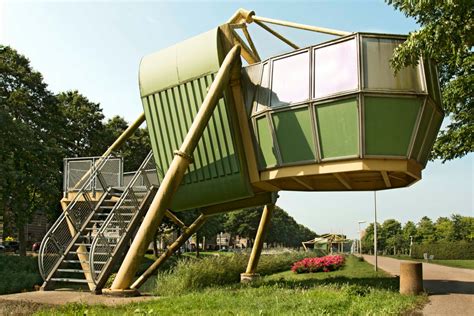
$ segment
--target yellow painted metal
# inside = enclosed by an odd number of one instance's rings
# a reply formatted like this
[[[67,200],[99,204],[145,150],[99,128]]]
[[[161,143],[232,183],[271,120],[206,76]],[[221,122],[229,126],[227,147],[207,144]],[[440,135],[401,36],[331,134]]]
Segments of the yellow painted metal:
[[[263,17],[257,16],[252,16],[253,21],[265,22],[267,23],[279,25],[294,28],[310,31],[327,34],[339,36],[344,36],[349,35],[352,33],[350,32],[342,31],[338,30],[320,27],[302,24],[291,22]]]
[[[138,289],[160,266],[192,236],[206,221],[208,216],[201,214],[176,240],[167,249],[147,270],[131,285],[130,289]]]
[[[246,270],[245,274],[255,274],[256,270],[263,246],[264,238],[270,222],[275,206],[275,204],[271,203],[273,204],[268,204],[264,207],[255,240]]]
[[[259,21],[255,20],[254,22],[261,27],[276,37],[290,46],[295,49],[299,49],[300,47],[292,42],[282,35],[274,30],[263,23]]]
[[[131,284],[139,264],[156,230],[161,223],[163,217],[167,209],[171,203],[173,197],[190,163],[190,158],[215,108],[219,98],[229,81],[232,69],[240,53],[240,46],[234,46],[229,52],[225,58],[196,116],[178,152],[176,152],[172,162],[147,213],[123,262],[112,285],[111,289],[127,289]]]

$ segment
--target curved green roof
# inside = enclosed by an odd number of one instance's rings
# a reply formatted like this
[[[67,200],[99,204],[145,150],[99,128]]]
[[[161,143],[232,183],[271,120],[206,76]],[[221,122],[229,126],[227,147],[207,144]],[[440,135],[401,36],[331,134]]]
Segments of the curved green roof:
[[[219,37],[219,29],[215,28],[209,31],[152,54],[145,56],[141,61],[139,71],[139,77],[140,93],[142,97],[180,84],[195,78],[217,72],[222,61]]]

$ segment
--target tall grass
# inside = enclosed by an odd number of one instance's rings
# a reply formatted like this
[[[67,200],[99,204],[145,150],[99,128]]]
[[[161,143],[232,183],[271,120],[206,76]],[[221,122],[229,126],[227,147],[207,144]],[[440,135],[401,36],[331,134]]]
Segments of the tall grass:
[[[165,296],[181,294],[213,286],[222,286],[240,282],[240,274],[245,271],[249,256],[246,254],[234,254],[232,255],[206,257],[199,260],[188,260],[190,259],[179,260],[174,268],[168,271],[159,273],[157,277],[156,294]],[[257,272],[262,275],[266,275],[291,269],[291,264],[306,257],[316,256],[314,253],[289,251],[278,254],[262,254],[258,266]]]

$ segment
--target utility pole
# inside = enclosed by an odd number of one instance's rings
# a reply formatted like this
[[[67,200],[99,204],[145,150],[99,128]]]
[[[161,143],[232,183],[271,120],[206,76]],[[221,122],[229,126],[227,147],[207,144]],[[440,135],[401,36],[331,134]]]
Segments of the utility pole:
[[[361,243],[362,233],[361,229],[360,224],[365,223],[367,222],[365,220],[361,220],[359,221],[358,222],[358,226],[359,240],[359,244],[358,251],[359,249],[359,254],[362,255],[362,245]]]
[[[375,271],[378,271],[378,265],[377,246],[377,208],[376,195],[376,191],[374,191],[374,245],[375,263]]]

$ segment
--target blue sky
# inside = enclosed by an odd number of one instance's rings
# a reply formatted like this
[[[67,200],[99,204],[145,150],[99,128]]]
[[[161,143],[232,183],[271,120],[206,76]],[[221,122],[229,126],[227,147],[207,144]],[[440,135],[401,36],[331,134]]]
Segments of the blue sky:
[[[240,7],[256,11],[257,15],[349,31],[363,31],[405,34],[418,28],[415,22],[381,1],[286,1],[270,2],[210,1],[174,2],[152,1],[141,2],[109,1],[100,2],[92,1],[0,1],[0,43],[10,45],[29,58],[33,67],[42,73],[51,90],[55,92],[76,89],[93,101],[100,103],[106,116],[120,115],[132,122],[142,111],[137,82],[138,66],[141,57],[208,30],[224,22]],[[408,188],[377,192],[379,222],[389,218],[395,218],[403,222],[410,220],[416,221],[426,215],[434,219],[440,216],[448,216],[454,212],[473,217],[473,154],[465,158],[443,164],[437,161],[429,163],[423,174],[423,180]],[[357,220],[373,220],[373,194],[369,192],[319,193],[315,192],[307,193],[282,192],[278,204],[290,213],[295,219],[318,232],[342,232],[352,237],[357,236]],[[257,47],[264,57],[287,51],[287,47],[253,25],[249,28]],[[301,46],[313,44],[333,37],[302,31],[274,27]]]

